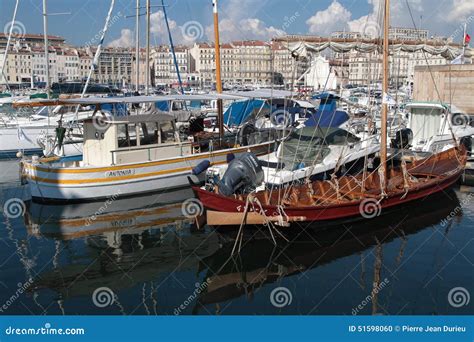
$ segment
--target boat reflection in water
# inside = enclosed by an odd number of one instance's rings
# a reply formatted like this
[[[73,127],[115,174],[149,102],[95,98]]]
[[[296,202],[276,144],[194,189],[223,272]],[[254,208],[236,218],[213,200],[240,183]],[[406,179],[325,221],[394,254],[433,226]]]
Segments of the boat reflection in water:
[[[64,205],[48,205],[30,202],[25,220],[28,233],[39,238],[55,239],[56,243],[55,260],[64,255],[73,256],[63,265],[57,265],[52,269],[42,272],[34,279],[32,290],[50,289],[55,291],[61,300],[82,296],[88,296],[87,304],[92,304],[90,298],[97,288],[108,287],[117,295],[125,289],[151,282],[161,276],[165,277],[174,272],[192,271],[197,269],[199,258],[211,255],[218,249],[217,235],[192,230],[193,219],[184,217],[182,211],[183,200],[193,197],[191,190],[180,190],[171,192],[132,198],[112,200],[105,202]],[[92,312],[90,307],[82,308],[75,307],[73,312]],[[75,242],[83,239],[85,245]],[[131,300],[122,298],[126,303]],[[136,298],[132,298],[136,304]]]
[[[366,293],[373,294],[372,302],[364,314],[384,314],[378,303],[378,291],[373,291],[383,285],[382,269],[390,276],[383,259],[383,248],[390,242],[400,238],[401,244],[388,259],[396,259],[396,264],[403,263],[404,250],[411,235],[439,224],[450,214],[459,206],[459,200],[452,189],[443,194],[437,195],[431,200],[418,203],[415,211],[407,206],[383,216],[356,224],[335,226],[322,230],[316,226],[310,226],[293,234],[288,243],[273,244],[269,236],[244,240],[240,252],[231,257],[237,233],[215,254],[204,259],[200,266],[200,271],[204,271],[209,285],[204,293],[200,297],[194,311],[196,313],[210,313],[216,307],[217,312],[231,301],[241,299],[239,303],[252,301],[259,303],[257,296],[264,297],[265,308],[263,313],[276,313],[281,312],[270,304],[268,291],[261,291],[267,284],[283,282],[284,278],[289,278],[289,282],[296,286],[304,278],[308,279],[313,276],[304,273],[348,256],[361,254],[368,249],[374,253],[374,262],[367,266],[362,261],[358,269],[362,272],[373,265],[373,273],[368,274]],[[294,313],[305,314],[319,314],[314,309],[314,304],[304,304]],[[339,274],[331,274],[331,278],[338,277],[344,278],[352,269],[339,269]],[[316,288],[309,288],[312,298],[324,298],[327,293],[318,294]],[[307,291],[304,287],[296,293],[293,289],[293,297],[307,298],[308,294],[302,294]],[[342,303],[346,306],[340,314],[351,314],[351,303]],[[316,284],[326,283],[339,282],[326,278],[317,278]],[[446,235],[450,227],[450,222],[443,229]],[[328,310],[324,308],[322,314],[327,314]],[[246,296],[247,300],[242,300],[242,296]],[[272,288],[279,286],[275,284]]]
[[[313,314],[351,313],[352,308],[373,291],[373,299],[362,313],[378,314],[396,310],[388,305],[381,311],[381,304],[387,301],[385,291],[379,296],[371,288],[381,287],[389,267],[406,262],[405,246],[417,248],[424,238],[413,237],[417,233],[435,226],[446,235],[457,217],[440,227],[439,223],[451,214],[460,205],[456,195],[452,190],[431,200],[418,203],[416,212],[405,207],[377,218],[357,224],[335,226],[322,230],[316,225],[304,230],[283,228],[289,241],[279,240],[276,246],[265,229],[256,230],[245,226],[241,252],[231,256],[238,230],[204,228],[199,231],[194,229],[192,220],[182,216],[182,202],[193,196],[191,191],[183,190],[164,195],[155,195],[114,201],[106,206],[104,202],[59,206],[30,203],[25,221],[29,235],[37,237],[42,246],[54,244],[54,250],[47,253],[48,268],[37,269],[29,291],[34,293],[34,299],[47,309],[45,314],[168,314],[276,314],[282,312],[270,303],[269,296],[272,289],[281,286],[298,285],[292,288],[293,303],[284,313]],[[330,298],[339,301],[337,305],[331,302],[319,310],[313,311],[314,301],[318,302],[349,273],[347,260],[355,264],[364,261],[351,276],[357,278],[360,271],[360,284],[365,284],[363,290],[353,283]],[[113,291],[115,298],[114,303],[103,310],[94,305],[91,299],[96,290],[105,287]],[[407,282],[390,277],[389,291],[412,291],[403,287]],[[434,256],[428,255],[428,261],[419,257],[407,263],[413,268],[418,264],[431,263]],[[44,248],[35,249],[33,254],[43,253]],[[411,268],[408,278],[418,275]],[[394,245],[386,246],[395,239],[399,241]],[[185,308],[177,310],[183,303],[187,303]],[[196,292],[198,284],[202,291]]]

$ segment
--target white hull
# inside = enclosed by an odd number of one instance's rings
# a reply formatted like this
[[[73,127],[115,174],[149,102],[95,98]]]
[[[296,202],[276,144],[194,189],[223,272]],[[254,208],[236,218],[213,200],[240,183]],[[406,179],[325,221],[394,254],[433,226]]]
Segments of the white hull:
[[[43,155],[43,148],[38,144],[38,140],[46,134],[44,133],[54,134],[56,126],[38,125],[32,125],[30,126],[24,126],[19,129],[18,126],[0,127],[0,159],[15,158],[17,153],[20,152],[24,155],[32,155],[34,154]],[[82,143],[69,143],[65,138],[64,145],[64,156],[78,156],[82,154]]]
[[[34,126],[32,127],[22,127],[20,134],[18,127],[0,127],[0,158],[14,156],[19,151],[28,154],[38,153],[42,151],[41,147],[37,144],[37,140],[45,131],[54,132],[54,126]]]
[[[111,197],[116,196],[125,196],[136,195],[158,191],[166,191],[184,187],[189,185],[187,177],[191,176],[191,172],[182,172],[180,173],[174,173],[170,175],[144,179],[134,181],[114,182],[106,184],[95,185],[78,187],[79,186],[57,186],[33,181],[29,182],[32,196],[35,199],[42,199],[61,200],[65,201],[70,200],[91,200]]]
[[[365,158],[367,156],[377,154],[380,150],[379,145],[374,144],[352,152],[341,153],[341,149],[333,147],[333,151],[331,153],[322,163],[318,163],[312,166],[293,171],[280,171],[264,167],[263,169],[265,173],[266,186],[270,188],[275,187],[280,187],[295,182],[302,181],[308,178],[318,178],[329,172],[332,172],[338,165],[341,166],[353,163]],[[340,159],[341,154],[345,156]],[[264,160],[266,158],[260,158]],[[275,163],[277,160],[275,157]]]
[[[149,162],[129,164],[105,167],[82,167],[78,166],[69,168],[62,165],[36,164],[25,161],[23,174],[30,187],[33,199],[48,201],[87,201],[118,196],[131,196],[151,192],[164,191],[189,186],[188,176],[192,176],[192,169],[205,160],[209,160],[212,165],[224,164],[228,153],[239,155],[250,150],[258,155],[267,154],[271,148],[273,143],[266,143],[240,148],[235,148],[213,152],[201,153],[183,157],[178,157]]]

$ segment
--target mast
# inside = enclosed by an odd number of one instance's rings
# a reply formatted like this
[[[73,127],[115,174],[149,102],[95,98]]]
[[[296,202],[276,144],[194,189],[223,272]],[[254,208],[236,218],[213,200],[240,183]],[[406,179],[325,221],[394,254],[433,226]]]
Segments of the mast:
[[[49,57],[49,46],[48,37],[47,6],[46,0],[43,0],[43,19],[44,41],[44,48],[46,67],[46,89],[47,99],[51,98],[50,97],[50,80]],[[47,108],[48,113],[46,133],[46,136],[49,136],[50,118],[51,110],[49,106]]]
[[[9,32],[9,35],[7,40],[7,44],[5,49],[4,56],[2,63],[2,64],[0,75],[0,79],[3,75],[5,82],[5,84],[9,84],[7,78],[5,73],[4,75],[4,67],[5,67],[8,54],[8,50],[10,45],[11,38],[15,24],[18,7],[19,4],[19,0],[17,0],[15,6]]]
[[[177,75],[179,87],[182,94],[184,94],[184,90],[180,73],[177,59],[176,55],[173,41],[172,36],[169,25],[166,9],[166,7],[164,3],[164,0],[162,0],[162,7],[163,11],[169,39],[171,52],[172,54],[175,67]]]
[[[111,2],[107,16],[104,25],[102,32],[101,38],[94,56],[91,67],[89,71],[87,79],[81,94],[81,99],[86,95],[89,84],[94,72],[97,70],[104,40],[109,27],[110,27],[110,21],[113,10],[115,4],[115,0],[111,0]],[[75,113],[76,119],[78,119],[78,114],[80,106],[81,105],[77,105]],[[61,118],[62,121],[62,115]]]
[[[381,163],[380,167],[381,167],[380,171],[384,182],[382,186],[384,188],[382,189],[384,193],[386,188],[387,182],[387,124],[388,108],[389,68],[389,29],[390,7],[390,0],[385,0],[384,21],[383,55],[383,80],[382,89],[383,93],[381,127],[381,148],[380,157]]]
[[[222,93],[221,66],[220,45],[219,28],[218,5],[218,0],[213,0],[213,9],[214,23],[215,45],[215,51],[216,73],[216,89],[218,94]],[[223,139],[224,133],[223,104],[222,99],[217,100],[218,119],[219,131],[220,142],[221,144]]]
[[[149,96],[150,76],[150,6],[150,0],[146,0],[146,23],[147,27],[146,36],[146,74],[145,72],[146,78],[146,83],[145,94]]]
[[[46,0],[43,0],[43,18],[44,40],[44,49],[46,64],[46,89],[47,97],[49,100],[50,94],[49,95],[50,90],[50,78],[49,57],[48,35],[47,10],[47,5]]]
[[[139,40],[140,38],[140,34],[139,30],[140,22],[139,16],[140,18],[140,0],[136,0],[136,28],[135,37],[136,43],[135,41],[136,47],[135,45],[136,52],[135,50],[136,66],[135,85],[135,89],[137,93],[139,90],[139,68],[140,62],[139,64],[140,54],[140,50],[139,52],[140,44]]]

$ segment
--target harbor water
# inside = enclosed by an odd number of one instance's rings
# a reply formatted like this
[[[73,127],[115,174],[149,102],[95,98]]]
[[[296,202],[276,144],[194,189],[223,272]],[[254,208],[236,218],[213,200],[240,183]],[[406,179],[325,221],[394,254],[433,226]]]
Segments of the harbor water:
[[[269,228],[244,227],[242,240],[236,240],[237,229],[207,227],[197,230],[186,206],[197,204],[189,200],[193,195],[191,189],[124,199],[116,198],[94,203],[59,205],[33,203],[28,198],[28,191],[18,181],[18,161],[0,161],[0,201],[2,212],[0,219],[0,305],[1,314],[46,315],[191,315],[263,315],[297,314],[310,315],[462,315],[472,313],[472,301],[459,301],[452,291],[459,291],[463,296],[474,294],[474,195],[469,188],[456,187],[432,197],[381,214],[373,219],[325,227],[315,224],[280,228],[281,236]]]

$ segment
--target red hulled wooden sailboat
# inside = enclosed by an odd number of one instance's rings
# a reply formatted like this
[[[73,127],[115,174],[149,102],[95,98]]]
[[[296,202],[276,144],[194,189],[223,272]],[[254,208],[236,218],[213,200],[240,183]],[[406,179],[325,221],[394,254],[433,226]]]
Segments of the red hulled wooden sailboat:
[[[384,75],[383,82],[384,100],[382,106],[382,119],[380,165],[375,171],[370,172],[366,171],[356,176],[349,175],[338,177],[334,177],[330,180],[308,181],[304,184],[294,184],[281,189],[267,189],[244,194],[222,195],[218,186],[211,188],[192,187],[194,191],[206,210],[208,225],[276,224],[287,225],[291,222],[300,221],[310,222],[315,221],[326,222],[359,217],[371,218],[379,215],[382,210],[400,205],[408,202],[422,199],[444,190],[457,182],[465,167],[467,155],[464,147],[460,146],[417,160],[402,159],[400,163],[387,159],[387,104],[389,60],[389,1],[385,0],[384,17],[383,64]]]

